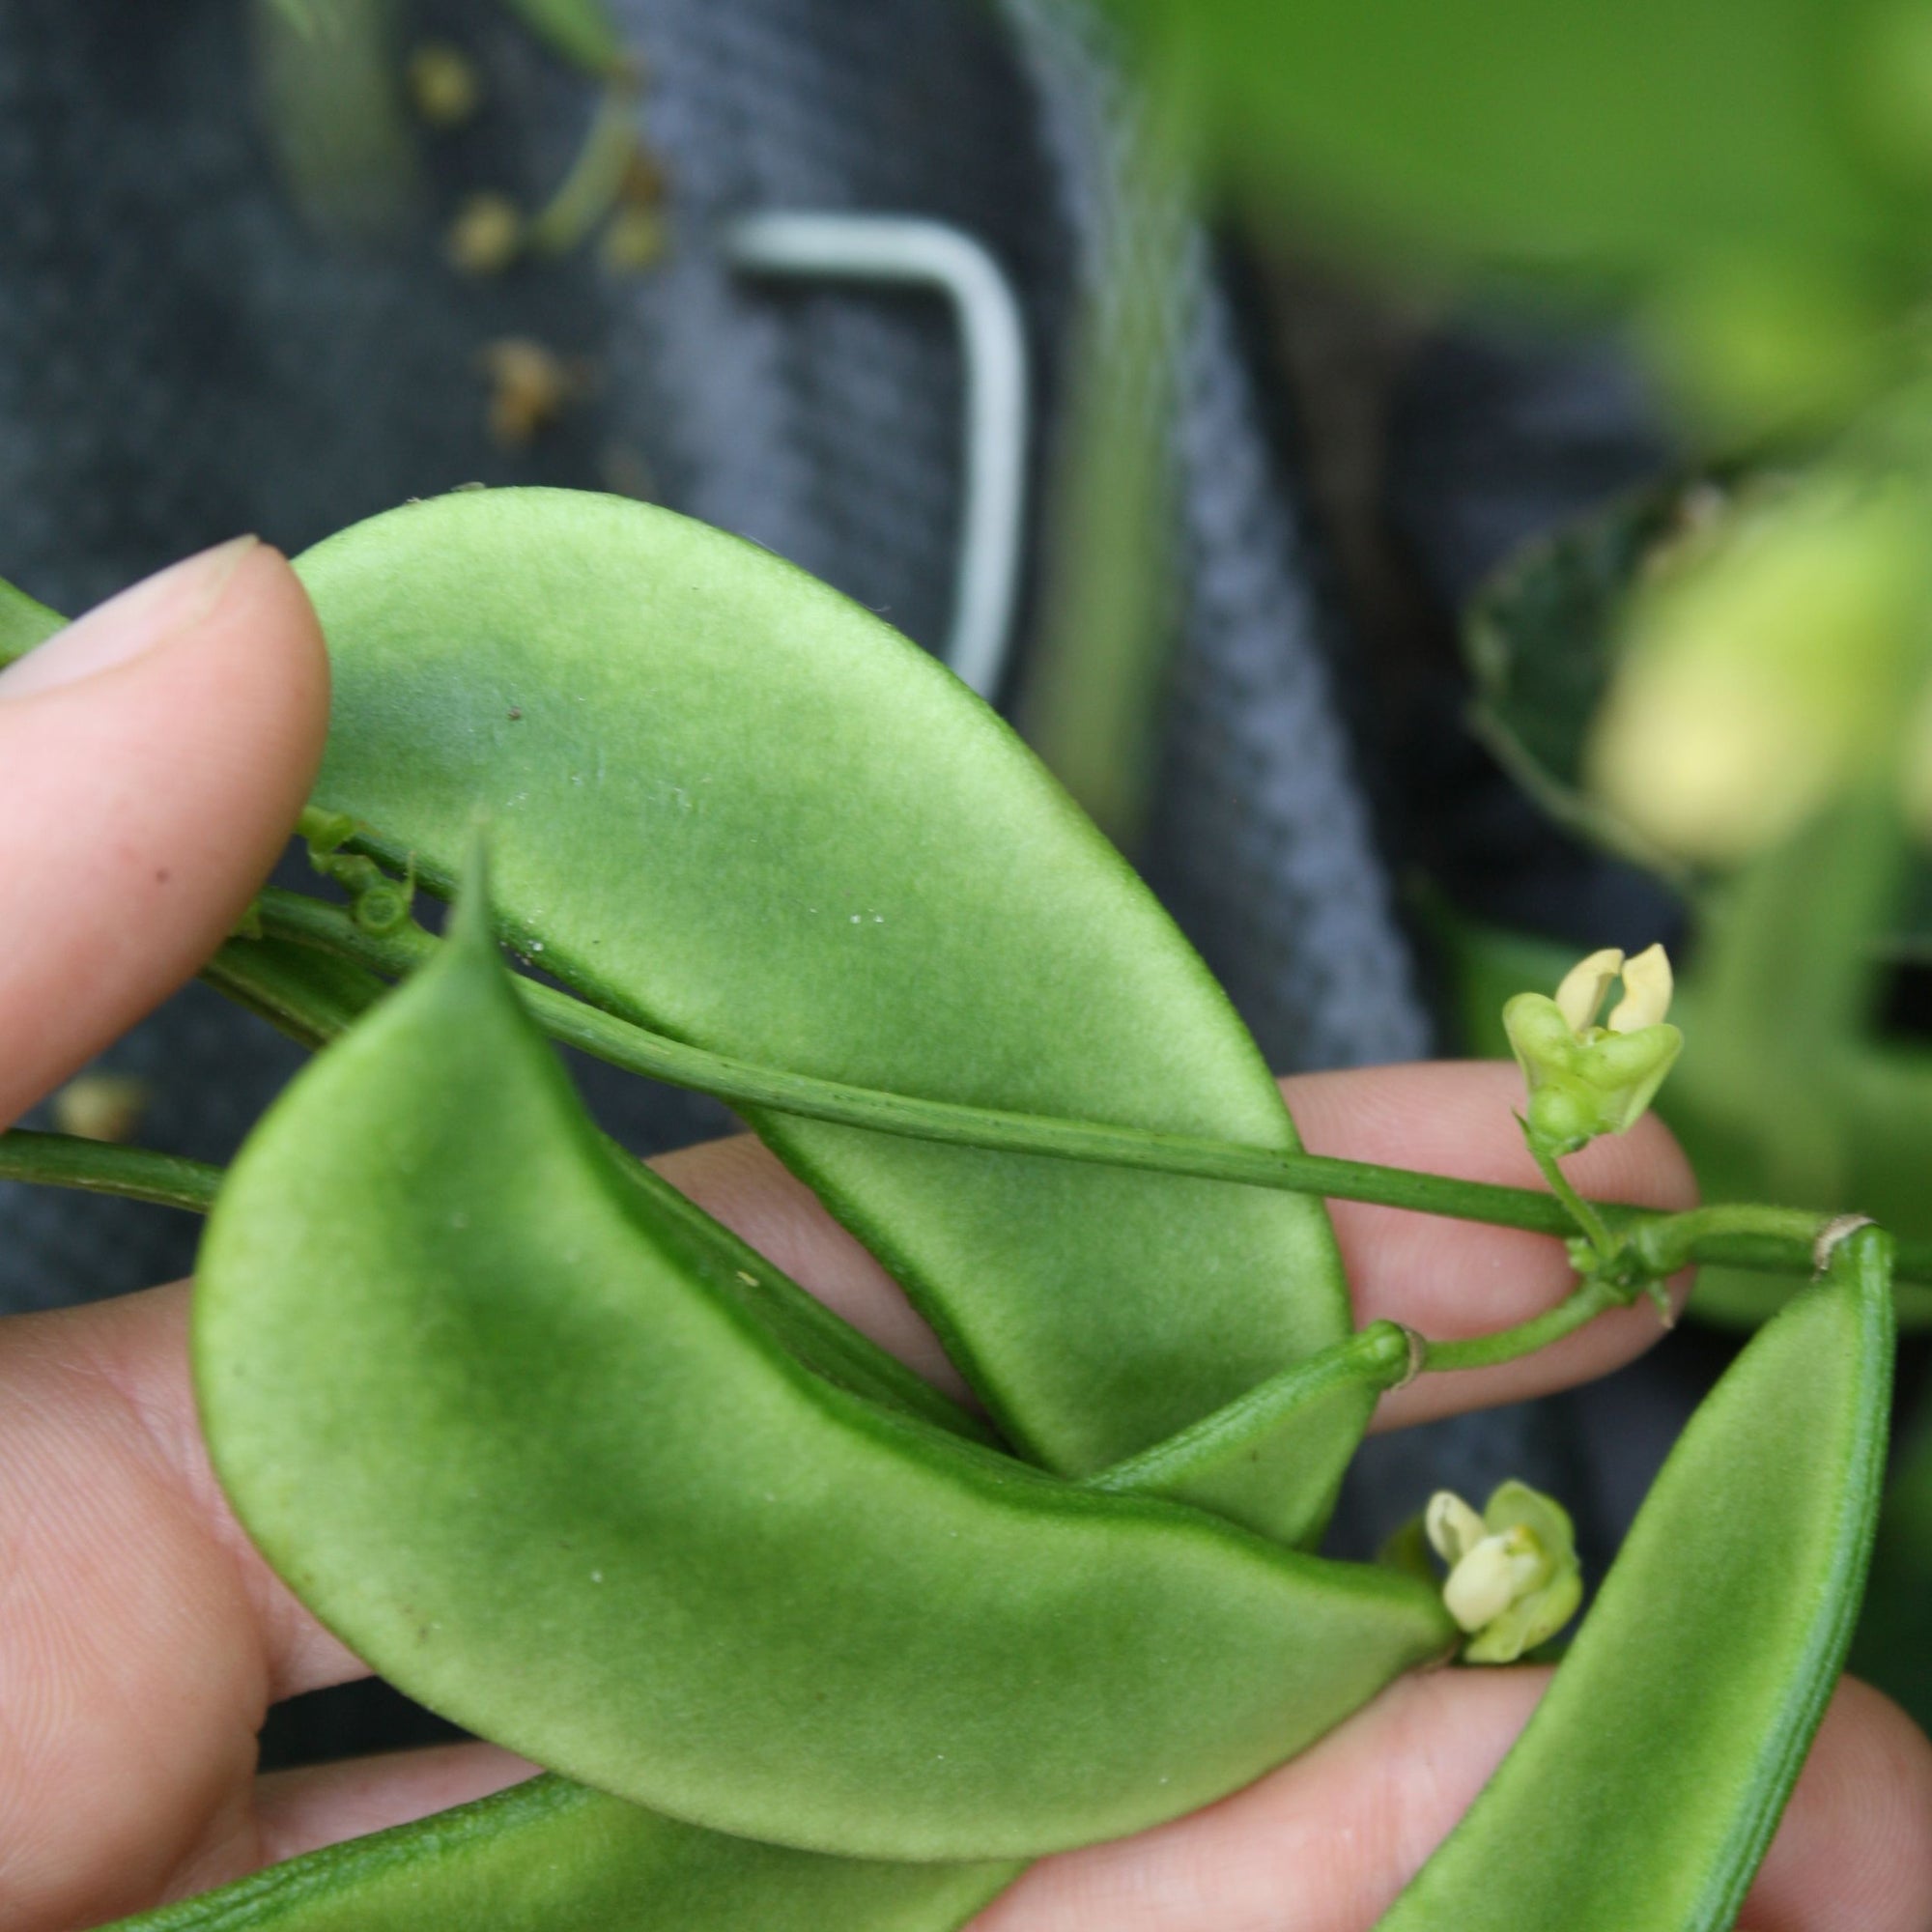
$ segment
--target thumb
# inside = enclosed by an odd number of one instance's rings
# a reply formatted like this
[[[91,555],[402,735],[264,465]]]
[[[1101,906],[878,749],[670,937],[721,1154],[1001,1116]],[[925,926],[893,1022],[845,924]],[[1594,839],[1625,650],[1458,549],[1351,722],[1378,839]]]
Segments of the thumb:
[[[0,673],[0,1125],[14,1119],[191,976],[231,928],[285,841],[317,770],[327,720],[327,668],[317,621],[298,582],[276,552],[245,537],[179,563],[108,601]]]

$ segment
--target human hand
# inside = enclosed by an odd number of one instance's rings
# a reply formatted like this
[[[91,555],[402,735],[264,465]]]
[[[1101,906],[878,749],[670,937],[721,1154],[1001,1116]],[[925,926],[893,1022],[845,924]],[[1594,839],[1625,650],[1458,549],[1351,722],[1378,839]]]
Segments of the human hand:
[[[254,1737],[272,1700],[367,1674],[266,1569],[226,1507],[202,1450],[185,1366],[186,1291],[179,1284],[110,1304],[0,1321],[0,1923],[9,1932],[62,1932],[215,1886],[262,1864],[457,1804],[526,1775],[530,1767],[488,1746],[468,1745],[257,1777]],[[0,1120],[12,1120],[186,979],[226,934],[278,851],[314,775],[326,723],[327,671],[300,586],[270,550],[229,547],[137,586],[0,678],[0,917],[13,940],[0,963]],[[1401,1681],[1309,1752],[1221,1804],[1139,1837],[1042,1861],[977,1921],[977,1932],[1336,1932],[1369,1925],[1464,1807],[1535,1704],[1545,1672],[1440,1671]],[[1932,1921],[1932,1747],[1876,1693],[1847,1683],[1833,1705],[1742,1922],[1756,1932],[1918,1932]],[[1558,1246],[1527,1236],[1341,1204],[1335,1214],[1362,1321],[1386,1315],[1441,1337],[1506,1326],[1556,1299],[1568,1283]],[[1509,1119],[1515,1075],[1499,1066],[1419,1066],[1290,1081],[1290,1103],[1314,1149],[1515,1182],[1531,1174]],[[958,1388],[935,1343],[878,1268],[754,1143],[729,1141],[670,1157],[669,1177],[818,1294],[937,1379]],[[1605,1317],[1553,1349],[1492,1370],[1428,1378],[1384,1400],[1380,1426],[1511,1399],[1605,1373],[1655,1337],[1656,1317],[1642,1306]],[[1668,1136],[1649,1122],[1578,1157],[1574,1172],[1589,1192],[1676,1207],[1689,1199],[1689,1178]]]

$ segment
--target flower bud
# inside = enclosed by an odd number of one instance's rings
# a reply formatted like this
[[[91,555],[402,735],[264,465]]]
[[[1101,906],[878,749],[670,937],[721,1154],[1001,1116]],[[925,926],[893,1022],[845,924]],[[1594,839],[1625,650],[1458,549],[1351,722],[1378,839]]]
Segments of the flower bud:
[[[1443,1588],[1445,1607],[1471,1638],[1463,1655],[1470,1662],[1511,1662],[1562,1629],[1581,1604],[1582,1586],[1571,1520],[1558,1504],[1518,1481],[1499,1485],[1481,1516],[1450,1492],[1432,1496],[1424,1520],[1430,1543],[1450,1567]]]
[[[1513,997],[1504,1007],[1503,1023],[1529,1091],[1527,1124],[1536,1143],[1553,1155],[1572,1153],[1601,1133],[1623,1132],[1643,1114],[1682,1047],[1682,1033],[1664,1021],[1672,991],[1672,973],[1662,946],[1654,946],[1628,960],[1614,948],[1588,955],[1564,978],[1553,998],[1529,992]],[[1625,993],[1604,1027],[1595,1018],[1612,981],[1621,975]]]

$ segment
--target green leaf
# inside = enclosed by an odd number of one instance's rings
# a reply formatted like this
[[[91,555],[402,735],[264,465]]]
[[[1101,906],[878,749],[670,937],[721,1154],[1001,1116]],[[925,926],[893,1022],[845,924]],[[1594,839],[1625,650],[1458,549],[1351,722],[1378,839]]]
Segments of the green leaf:
[[[422,206],[423,186],[413,127],[404,104],[397,0],[248,0],[253,60],[266,134],[289,193],[305,217],[328,238],[359,242],[392,241],[405,232]]]
[[[407,507],[347,531],[298,560],[331,644],[335,708],[317,804],[381,829],[371,847],[446,891],[477,811],[489,813],[500,930],[511,946],[608,1010],[700,1045],[808,1073],[938,1098],[1293,1148],[1297,1144],[1272,1080],[1218,987],[1132,874],[995,716],[934,662],[874,617],[760,549],[667,512],[617,498],[528,490],[466,493]],[[1350,1331],[1349,1300],[1323,1209],[1297,1197],[904,1141],[829,1123],[758,1116],[752,1123],[910,1291],[1009,1439],[1062,1473],[1088,1474],[1159,1440]]]
[[[1921,206],[1868,155],[1856,70],[1868,11],[1829,0],[1629,0],[1612,8],[1557,5],[1548,0],[1383,0],[1368,10],[1345,0],[1119,1],[1165,64],[1205,95],[1203,120],[1231,170],[1325,216],[1454,261],[1673,273],[1735,252],[1875,275],[1920,255]]]

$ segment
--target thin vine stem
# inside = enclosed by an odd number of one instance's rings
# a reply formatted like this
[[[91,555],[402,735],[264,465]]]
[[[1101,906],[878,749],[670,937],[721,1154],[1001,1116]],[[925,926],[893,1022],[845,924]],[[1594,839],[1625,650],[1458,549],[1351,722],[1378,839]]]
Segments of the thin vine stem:
[[[1538,1142],[1528,1127],[1519,1117],[1520,1124],[1523,1125],[1525,1145],[1555,1199],[1561,1203],[1599,1259],[1607,1264],[1614,1256],[1618,1243],[1598,1208],[1579,1193],[1562,1171],[1557,1158]]]
[[[1647,1270],[1662,1276],[1675,1272],[1691,1259],[1700,1244],[1713,1238],[1742,1236],[1748,1239],[1771,1238],[1803,1243],[1811,1251],[1823,1230],[1820,1216],[1807,1210],[1760,1206],[1745,1208],[1735,1204],[1716,1204],[1681,1212],[1632,1231],[1631,1243]]]
[[[653,1033],[520,975],[513,980],[532,1017],[554,1038],[629,1071],[677,1087],[702,1091],[742,1108],[761,1108],[909,1137],[1292,1191],[1459,1218],[1565,1238],[1576,1230],[1571,1208],[1551,1193],[1327,1156],[944,1102],[825,1081],[716,1054]],[[1637,1261],[1647,1262],[1653,1248],[1675,1267],[1695,1264],[1724,1264],[1796,1276],[1812,1272],[1812,1242],[1832,1218],[1823,1212],[1748,1207],[1689,1210],[1704,1219],[1685,1240],[1675,1231],[1683,1216],[1632,1204],[1592,1203],[1613,1243],[1632,1236]],[[276,888],[264,893],[255,906],[263,933],[321,951],[392,978],[404,977],[434,958],[442,942],[413,923],[386,935],[367,932],[341,907]],[[1900,1242],[1899,1278],[1932,1284],[1932,1242]]]
[[[54,1133],[16,1129],[0,1134],[0,1179],[116,1196],[205,1214],[212,1206],[222,1177],[221,1169],[180,1156]]]
[[[1630,1295],[1595,1278],[1583,1281],[1564,1300],[1541,1314],[1512,1327],[1483,1335],[1445,1342],[1426,1341],[1422,1368],[1427,1372],[1463,1371],[1494,1366],[1546,1348],[1615,1307],[1630,1305]]]
[[[0,1179],[90,1191],[205,1214],[212,1207],[222,1178],[221,1168],[142,1148],[95,1142],[58,1134],[17,1129],[0,1133]],[[1557,1306],[1518,1325],[1484,1336],[1433,1343],[1407,1329],[1416,1356],[1406,1375],[1389,1374],[1383,1385],[1394,1386],[1419,1373],[1492,1366],[1537,1350],[1630,1298],[1593,1280],[1583,1284]],[[1335,1347],[1360,1352],[1376,1333],[1364,1329]],[[1300,1376],[1308,1366],[1303,1362],[1292,1373]]]

